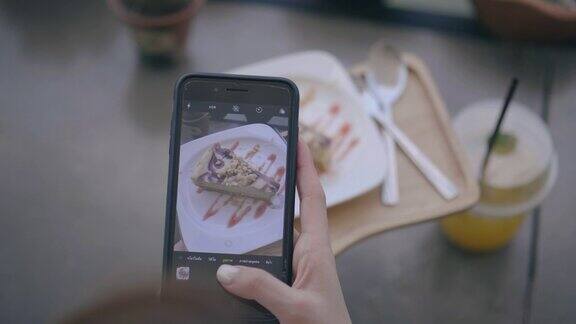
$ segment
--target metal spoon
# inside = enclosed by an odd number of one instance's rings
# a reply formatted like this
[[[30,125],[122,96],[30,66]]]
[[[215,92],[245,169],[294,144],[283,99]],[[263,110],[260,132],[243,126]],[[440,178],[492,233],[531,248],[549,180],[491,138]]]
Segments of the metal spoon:
[[[369,87],[371,87],[371,91],[377,95],[380,103],[380,109],[388,121],[393,123],[393,105],[398,99],[404,91],[406,85],[407,69],[400,55],[393,47],[386,45],[383,41],[379,41],[372,46],[369,52],[368,59],[369,70],[366,76]],[[387,164],[388,168],[385,180],[382,186],[381,197],[382,204],[391,206],[396,205],[399,201],[399,190],[396,151],[396,146],[393,138],[386,129],[384,130],[383,135],[387,157]]]

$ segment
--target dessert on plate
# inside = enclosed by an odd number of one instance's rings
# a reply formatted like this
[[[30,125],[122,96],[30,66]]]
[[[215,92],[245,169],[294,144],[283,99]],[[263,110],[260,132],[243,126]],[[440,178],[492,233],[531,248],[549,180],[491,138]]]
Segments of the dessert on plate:
[[[299,128],[300,132],[300,136],[310,149],[316,167],[319,172],[323,172],[327,171],[329,167],[331,162],[332,156],[330,149],[331,143],[332,142],[330,138],[322,133],[314,129],[313,127],[300,123]]]
[[[268,201],[278,192],[280,185],[277,181],[259,171],[245,160],[238,156],[230,149],[222,147],[218,142],[206,150],[196,164],[192,176],[193,182],[199,187],[208,190],[220,192],[232,195],[238,195],[246,197]]]

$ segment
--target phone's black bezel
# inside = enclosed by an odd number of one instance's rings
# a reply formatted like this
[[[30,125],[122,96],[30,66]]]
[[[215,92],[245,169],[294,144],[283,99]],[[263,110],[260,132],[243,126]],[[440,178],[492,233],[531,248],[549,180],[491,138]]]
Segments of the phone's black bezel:
[[[169,155],[169,164],[164,243],[163,255],[162,294],[164,293],[165,283],[169,278],[168,271],[172,263],[174,232],[176,218],[177,178],[179,163],[179,158],[180,142],[182,107],[181,101],[186,83],[192,79],[197,79],[218,82],[226,81],[233,82],[260,82],[271,85],[277,84],[287,88],[290,92],[290,101],[287,149],[286,188],[283,242],[283,277],[288,285],[292,284],[293,229],[296,174],[296,166],[298,134],[298,124],[299,94],[297,86],[290,80],[285,78],[226,74],[210,74],[196,73],[182,76],[176,83],[173,100],[173,111],[171,125]]]

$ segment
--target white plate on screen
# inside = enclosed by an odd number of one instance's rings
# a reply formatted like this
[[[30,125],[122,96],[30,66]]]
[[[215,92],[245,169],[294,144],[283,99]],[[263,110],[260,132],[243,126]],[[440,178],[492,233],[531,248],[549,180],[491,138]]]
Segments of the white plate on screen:
[[[300,118],[305,124],[315,124],[330,136],[334,143],[339,143],[334,151],[333,164],[328,172],[321,174],[321,181],[326,194],[327,206],[333,206],[361,195],[377,187],[384,181],[386,169],[384,145],[376,127],[361,107],[362,103],[358,93],[347,72],[337,59],[328,53],[320,51],[307,51],[272,59],[229,71],[237,74],[260,75],[285,77],[294,81],[299,88],[301,101]],[[347,128],[346,137],[342,139],[338,138],[339,131]],[[297,198],[295,212],[299,211],[299,203]],[[335,110],[339,111],[331,116]]]
[[[272,199],[271,205],[259,200],[223,194],[217,192],[199,189],[191,179],[195,164],[204,152],[216,143],[228,148],[235,147],[234,153],[243,158],[256,144],[261,149],[247,161],[255,167],[262,167],[262,172],[272,176],[285,169],[285,158],[287,150],[285,141],[274,129],[264,124],[251,124],[208,135],[182,145],[180,149],[180,158],[177,205],[178,219],[184,243],[189,251],[212,253],[243,254],[281,239],[283,231],[283,219],[284,191]],[[280,187],[284,188],[284,175],[280,175]],[[238,222],[231,222],[233,215],[241,216],[233,218]]]

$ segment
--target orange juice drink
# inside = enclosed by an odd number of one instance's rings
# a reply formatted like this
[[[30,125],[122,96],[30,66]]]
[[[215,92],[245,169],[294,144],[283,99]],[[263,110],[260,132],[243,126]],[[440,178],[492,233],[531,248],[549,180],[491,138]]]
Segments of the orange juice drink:
[[[551,137],[545,123],[535,114],[520,104],[512,103],[497,139],[483,178],[480,182],[481,194],[480,201],[470,209],[448,216],[441,220],[441,228],[448,239],[459,248],[475,252],[487,252],[496,250],[508,244],[515,235],[526,216],[546,197],[555,181],[557,170],[556,158]],[[483,158],[486,152],[488,140],[496,123],[501,105],[501,101],[491,100],[477,103],[463,110],[454,120],[454,127],[457,135],[465,146],[473,167],[479,177]]]

